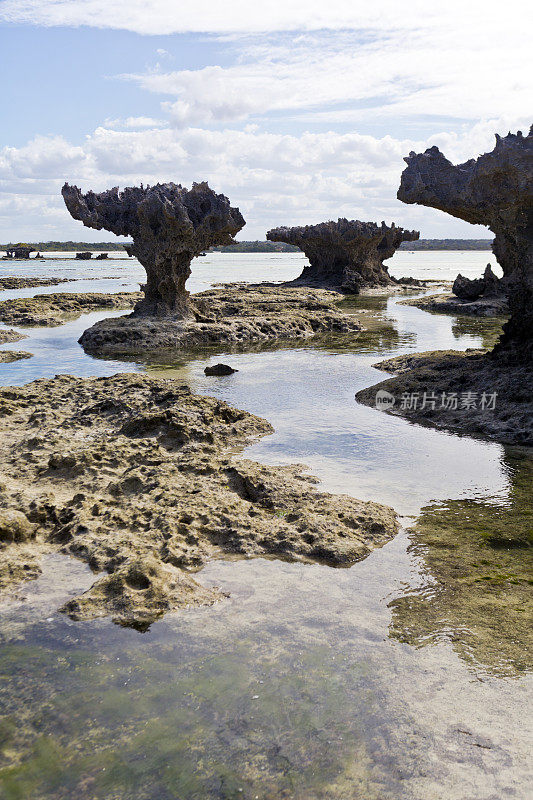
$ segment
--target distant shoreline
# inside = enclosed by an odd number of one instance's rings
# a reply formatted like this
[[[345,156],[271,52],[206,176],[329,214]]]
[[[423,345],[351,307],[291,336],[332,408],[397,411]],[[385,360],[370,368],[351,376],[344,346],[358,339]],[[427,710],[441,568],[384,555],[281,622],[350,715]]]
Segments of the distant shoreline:
[[[491,251],[492,239],[421,239],[417,241],[403,242],[398,249],[404,251]],[[42,253],[87,251],[94,252],[125,252],[125,244],[113,242],[102,242],[94,243],[65,241],[67,242],[49,242],[27,243],[34,250]],[[209,252],[264,253],[301,252],[298,248],[281,243],[264,241],[242,241],[230,246],[213,247]],[[0,244],[0,252],[13,245]]]

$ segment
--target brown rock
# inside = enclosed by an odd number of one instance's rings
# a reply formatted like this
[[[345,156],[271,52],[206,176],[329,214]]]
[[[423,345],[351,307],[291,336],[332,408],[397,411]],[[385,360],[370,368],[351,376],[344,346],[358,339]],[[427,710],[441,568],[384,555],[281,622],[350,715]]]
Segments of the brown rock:
[[[21,578],[22,563],[29,563],[34,578],[36,564],[28,562],[27,543],[15,543],[35,534],[38,552],[58,550],[86,561],[100,575],[89,591],[69,602],[64,609],[77,619],[111,614],[118,623],[144,627],[167,610],[198,604],[212,604],[221,592],[206,588],[192,575],[211,559],[231,554],[247,557],[266,555],[347,567],[390,539],[397,531],[396,513],[386,506],[317,491],[314,479],[302,474],[302,466],[270,467],[234,457],[235,450],[273,430],[268,422],[211,397],[198,396],[174,382],[131,374],[93,380],[62,376],[17,387],[0,388],[0,411],[3,435],[0,441],[0,468],[6,479],[0,494],[0,507],[7,520],[4,539],[12,543],[0,542],[0,588],[13,589]]]

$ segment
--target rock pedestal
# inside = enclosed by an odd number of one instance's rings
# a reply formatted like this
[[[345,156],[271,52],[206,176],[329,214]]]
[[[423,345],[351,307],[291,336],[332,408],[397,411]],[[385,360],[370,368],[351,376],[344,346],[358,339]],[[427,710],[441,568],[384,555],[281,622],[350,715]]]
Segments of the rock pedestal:
[[[533,360],[533,127],[526,137],[520,132],[502,137],[496,135],[496,145],[492,151],[459,165],[453,165],[435,146],[420,154],[411,153],[405,160],[408,166],[403,172],[397,197],[404,202],[420,204],[438,209],[471,223],[485,225],[496,234],[492,249],[503,270],[502,284],[508,294],[511,317],[504,327],[504,333],[494,352],[497,357],[524,360]]]
[[[190,266],[192,259],[211,246],[232,244],[234,235],[246,224],[238,209],[231,207],[228,198],[213,191],[206,182],[192,184],[190,191],[176,183],[158,184],[152,187],[129,187],[120,192],[117,187],[98,194],[91,191],[83,195],[76,186],[63,185],[62,193],[66,206],[73,217],[89,227],[99,230],[103,228],[116,234],[133,237],[133,244],[126,247],[128,254],[137,257],[147,272],[147,281],[143,288],[145,297],[135,308],[134,314],[140,316],[186,318],[192,316],[185,284],[191,272]]]
[[[305,268],[296,282],[307,285],[335,288],[348,292],[357,293],[365,286],[380,286],[394,283],[383,262],[392,256],[402,241],[412,241],[419,238],[419,231],[406,231],[392,224],[389,228],[383,221],[380,227],[376,223],[340,218],[337,222],[331,221],[314,225],[276,228],[267,232],[267,239],[295,245],[303,251],[311,264]]]

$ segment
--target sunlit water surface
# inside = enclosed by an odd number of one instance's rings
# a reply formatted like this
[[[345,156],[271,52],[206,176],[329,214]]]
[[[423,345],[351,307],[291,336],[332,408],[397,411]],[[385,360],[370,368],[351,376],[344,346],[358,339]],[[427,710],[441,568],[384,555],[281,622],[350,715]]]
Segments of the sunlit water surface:
[[[84,353],[76,342],[84,329],[110,313],[90,314],[56,328],[23,330],[30,338],[6,347],[34,352],[34,358],[0,366],[0,383],[18,385],[60,372],[88,376],[135,370],[181,380],[195,391],[216,396],[270,420],[276,431],[246,451],[246,456],[271,464],[303,462],[320,478],[324,489],[394,505],[406,526],[394,540],[348,570],[262,559],[213,562],[200,573],[200,580],[228,591],[230,598],[214,607],[170,614],[143,635],[107,622],[74,623],[55,611],[59,605],[95,580],[84,564],[56,555],[45,559],[42,577],[22,589],[24,598],[1,606],[0,697],[4,712],[0,732],[0,798],[150,799],[155,798],[315,798],[496,800],[528,797],[527,698],[531,688],[525,635],[518,624],[510,641],[504,629],[520,611],[524,551],[492,551],[481,567],[495,581],[492,607],[486,608],[474,582],[463,594],[456,575],[464,536],[485,536],[509,524],[515,529],[531,524],[531,457],[525,452],[414,425],[355,403],[354,393],[384,377],[372,364],[393,355],[430,349],[479,347],[495,332],[493,323],[432,315],[388,297],[358,298],[346,304],[369,329],[356,337],[328,336],[317,341],[236,352],[206,350],[128,361],[94,359]],[[53,275],[78,278],[59,286],[0,293],[0,299],[61,291],[127,291],[137,289],[144,273],[136,261],[122,257],[100,262],[0,262],[0,275]],[[194,292],[226,280],[286,280],[298,275],[305,261],[301,254],[211,254],[194,262],[189,287]],[[475,278],[493,258],[489,252],[400,252],[389,262],[392,275],[453,280],[458,271]],[[454,524],[438,548],[450,548],[456,561],[436,560],[420,526],[443,512]],[[225,378],[206,378],[203,367],[222,359],[239,370]],[[513,581],[513,595],[493,577],[503,570]]]

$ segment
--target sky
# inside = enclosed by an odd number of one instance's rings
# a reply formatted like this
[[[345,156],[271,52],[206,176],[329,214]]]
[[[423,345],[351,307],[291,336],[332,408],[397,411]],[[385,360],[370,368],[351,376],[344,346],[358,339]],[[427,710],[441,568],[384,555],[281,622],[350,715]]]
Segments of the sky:
[[[422,238],[491,238],[490,232],[434,210],[402,204],[395,198],[406,154],[435,145],[456,164],[494,148],[494,134],[529,130],[533,97],[529,5],[521,0],[432,3],[428,0],[364,0],[270,0],[262,5],[243,0],[0,0],[0,66],[2,81],[2,124],[0,132],[0,238],[2,242],[64,240],[113,241],[114,235],[85,228],[69,216],[59,191],[66,180],[86,191],[170,181],[187,185],[203,179],[240,209],[247,222],[238,239],[263,239],[269,227],[317,223],[338,217],[392,223],[419,230]]]

